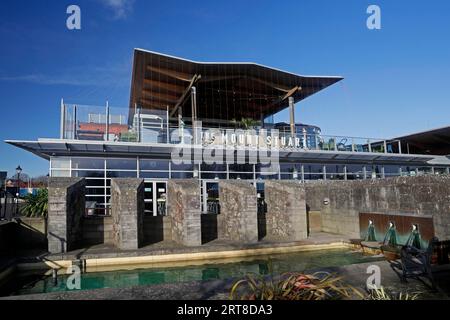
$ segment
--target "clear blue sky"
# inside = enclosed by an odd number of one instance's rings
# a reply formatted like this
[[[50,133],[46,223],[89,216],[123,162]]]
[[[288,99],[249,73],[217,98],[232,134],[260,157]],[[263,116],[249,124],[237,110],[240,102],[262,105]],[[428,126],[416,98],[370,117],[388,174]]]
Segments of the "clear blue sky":
[[[73,1],[3,0],[0,5],[0,170],[12,172],[19,163],[26,173],[34,176],[48,173],[47,161],[3,143],[5,139],[36,139],[40,137],[57,137],[59,132],[59,102],[62,97],[71,102],[103,105],[107,99],[111,105],[127,107],[128,102],[133,48],[138,47],[200,61],[252,61],[306,75],[340,75],[346,77],[344,81],[298,104],[296,117],[298,121],[319,125],[325,134],[383,137],[390,137],[450,124],[450,18],[450,1],[312,0],[273,1],[255,0],[217,1],[77,0]],[[82,13],[82,31],[69,31],[66,27],[66,7],[71,4],[80,5]],[[366,10],[369,4],[378,4],[382,11],[382,30],[374,31],[366,29]],[[283,120],[288,114],[282,113],[277,119]]]

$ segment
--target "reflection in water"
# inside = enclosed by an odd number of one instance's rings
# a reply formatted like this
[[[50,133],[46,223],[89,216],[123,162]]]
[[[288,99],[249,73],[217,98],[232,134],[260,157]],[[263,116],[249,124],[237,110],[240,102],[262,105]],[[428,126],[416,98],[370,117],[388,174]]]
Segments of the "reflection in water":
[[[157,284],[233,278],[240,277],[249,273],[254,273],[264,275],[272,273],[281,274],[287,272],[300,271],[336,266],[367,262],[379,258],[364,256],[358,252],[353,252],[346,249],[336,249],[330,250],[276,255],[259,257],[254,260],[250,260],[238,262],[167,268],[151,268],[132,270],[87,273],[82,275],[81,284],[81,290],[108,288],[116,288]],[[7,292],[17,295],[61,291],[66,291],[66,275],[60,275],[57,286],[53,286],[51,276],[23,275],[13,281],[16,287],[11,289]]]

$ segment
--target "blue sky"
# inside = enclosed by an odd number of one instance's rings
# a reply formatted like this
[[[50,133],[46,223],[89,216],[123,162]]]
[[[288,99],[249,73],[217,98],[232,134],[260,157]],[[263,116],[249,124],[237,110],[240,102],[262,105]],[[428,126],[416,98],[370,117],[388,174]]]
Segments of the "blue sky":
[[[12,172],[19,163],[26,173],[34,176],[48,173],[48,163],[33,155],[5,144],[4,139],[36,139],[40,137],[57,137],[59,132],[59,102],[61,98],[71,102],[103,105],[109,99],[110,105],[128,107],[133,47],[138,47],[200,61],[251,61],[306,75],[340,75],[346,77],[344,81],[298,104],[296,117],[298,121],[319,125],[325,134],[379,137],[390,137],[450,124],[450,40],[449,1],[313,0],[270,1],[260,0],[195,1],[99,0],[48,1],[40,0],[5,0],[0,2],[0,120],[0,170]],[[71,4],[80,5],[82,17],[82,31],[69,31],[66,27],[66,7]],[[382,30],[366,29],[366,9],[371,4],[380,5],[382,14]],[[277,119],[284,120],[288,113],[281,113]]]

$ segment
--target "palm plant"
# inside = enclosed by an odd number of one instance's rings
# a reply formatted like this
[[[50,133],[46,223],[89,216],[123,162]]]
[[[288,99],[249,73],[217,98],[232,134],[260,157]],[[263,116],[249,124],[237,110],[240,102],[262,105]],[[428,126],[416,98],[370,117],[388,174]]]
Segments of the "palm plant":
[[[35,194],[29,194],[24,197],[25,205],[21,207],[20,211],[27,217],[46,217],[48,212],[48,189],[41,189]]]
[[[233,124],[237,127],[238,127],[245,130],[253,129],[260,124],[260,122],[250,118],[243,118],[239,121],[235,120],[237,119],[232,119],[231,122]]]

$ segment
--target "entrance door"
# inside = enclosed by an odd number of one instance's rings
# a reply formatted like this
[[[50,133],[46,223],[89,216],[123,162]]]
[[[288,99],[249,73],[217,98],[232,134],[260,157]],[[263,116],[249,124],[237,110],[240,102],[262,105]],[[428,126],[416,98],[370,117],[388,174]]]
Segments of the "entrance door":
[[[202,212],[209,214],[220,214],[219,199],[219,185],[218,181],[214,180],[203,180],[202,183]]]
[[[145,181],[145,214],[152,216],[165,216],[166,214],[167,187],[167,182],[153,181]]]

